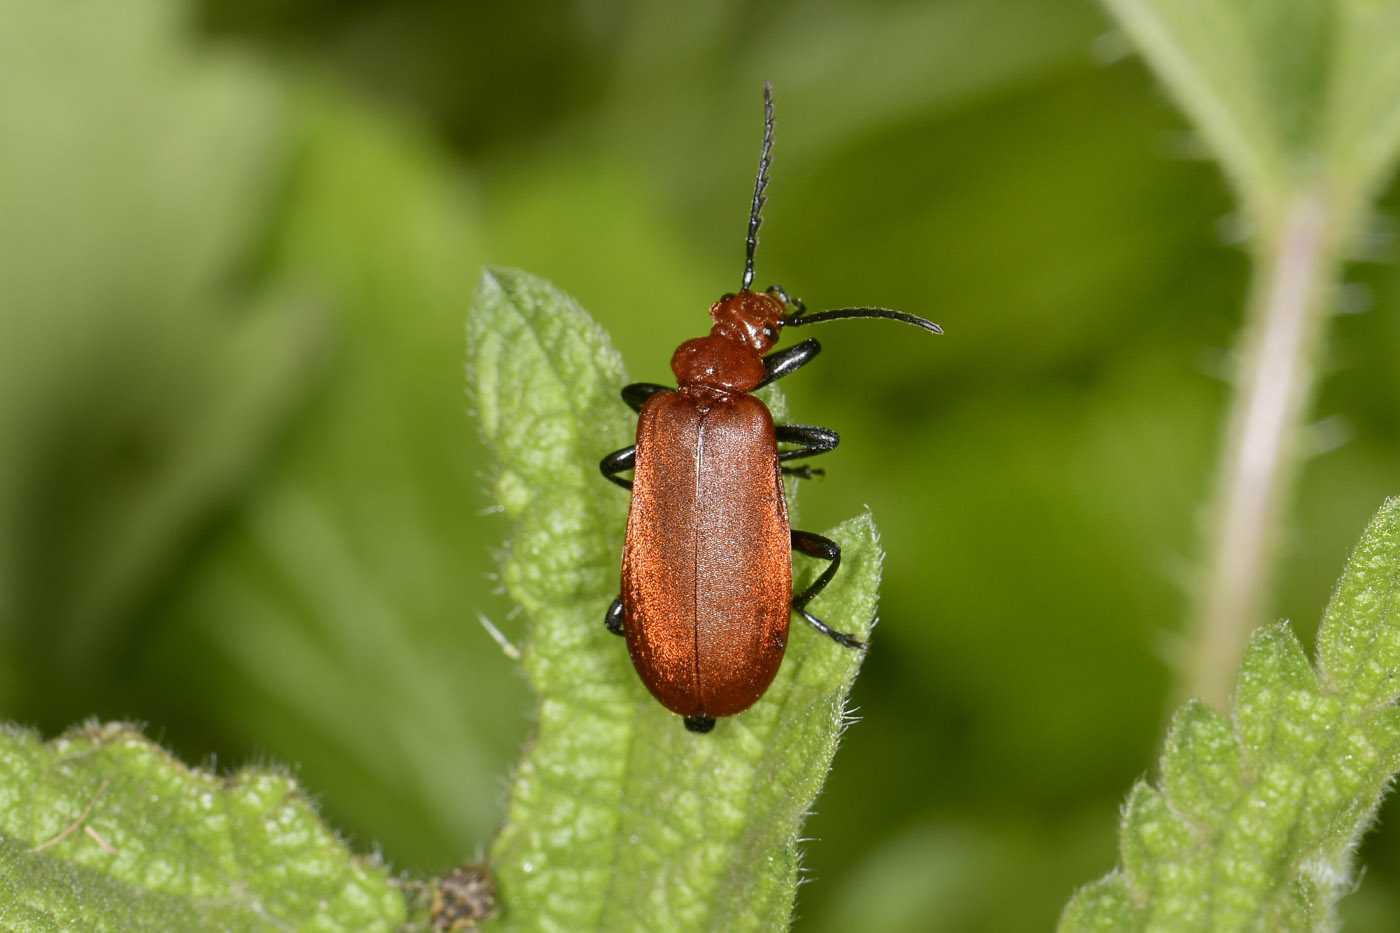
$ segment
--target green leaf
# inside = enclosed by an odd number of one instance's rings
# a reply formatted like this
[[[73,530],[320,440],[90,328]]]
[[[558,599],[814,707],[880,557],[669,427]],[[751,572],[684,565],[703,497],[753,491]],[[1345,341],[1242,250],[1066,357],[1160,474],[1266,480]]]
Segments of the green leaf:
[[[635,418],[616,395],[627,378],[606,337],[571,299],[526,274],[493,268],[484,275],[469,324],[470,360],[477,408],[486,438],[498,455],[495,494],[514,526],[503,573],[509,591],[529,615],[523,667],[539,698],[536,733],[516,768],[504,827],[490,852],[499,883],[502,928],[556,930],[769,930],[786,928],[797,886],[797,832],[825,777],[844,721],[844,700],[862,657],[796,624],[778,678],[763,699],[743,715],[721,721],[710,735],[693,735],[649,696],[631,669],[625,646],[601,624],[615,593],[628,497],[598,474],[597,461],[634,438]],[[827,618],[862,635],[873,612],[881,558],[872,521],[862,515],[826,532],[843,545],[842,571],[813,606]]]
[[[1165,790],[1187,819],[1204,826],[1215,825],[1226,815],[1232,801],[1228,789],[1237,786],[1243,778],[1242,752],[1227,722],[1209,706],[1193,699],[1185,705],[1173,720],[1167,738],[1167,751],[1163,759],[1163,784]]]
[[[1334,904],[1352,885],[1352,853],[1390,780],[1400,768],[1400,680],[1393,675],[1400,666],[1400,499],[1391,499],[1373,519],[1340,580],[1319,632],[1319,662],[1315,672],[1286,623],[1265,626],[1254,634],[1240,672],[1234,705],[1234,727],[1200,701],[1191,701],[1174,717],[1162,762],[1163,791],[1139,783],[1130,798],[1121,825],[1122,869],[1076,894],[1061,919],[1061,931],[1118,929],[1188,931],[1279,930],[1318,931],[1335,929]]]
[[[1128,895],[1121,872],[1115,872],[1080,889],[1066,908],[1060,922],[1060,930],[1088,931],[1092,933],[1118,933],[1135,928],[1136,922],[1132,903]]]
[[[381,863],[353,856],[320,820],[296,782],[284,774],[249,768],[226,778],[183,766],[129,725],[111,724],[78,729],[44,745],[33,733],[6,727],[0,729],[0,920],[7,929],[117,931],[146,930],[223,930],[392,931],[406,920],[405,897]]]
[[[1370,197],[1384,184],[1400,151],[1400,57],[1394,53],[1400,40],[1400,5],[1384,0],[1341,0],[1334,36],[1331,80],[1326,94],[1327,122],[1322,163],[1329,167],[1332,180],[1359,198]]]
[[[1347,699],[1347,715],[1363,715],[1366,709],[1386,704],[1394,696],[1397,668],[1400,663],[1400,631],[1392,604],[1400,568],[1395,555],[1400,552],[1400,523],[1391,502],[1373,522],[1353,554],[1337,585],[1318,635],[1319,666],[1328,683],[1335,685]]]

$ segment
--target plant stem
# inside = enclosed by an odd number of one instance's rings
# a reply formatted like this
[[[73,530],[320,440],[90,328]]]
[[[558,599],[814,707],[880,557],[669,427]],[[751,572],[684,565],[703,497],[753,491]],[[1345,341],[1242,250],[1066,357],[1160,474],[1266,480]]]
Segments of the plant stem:
[[[1235,398],[1232,407],[1208,545],[1208,555],[1185,676],[1187,691],[1224,711],[1229,695],[1250,632],[1263,620],[1284,507],[1299,458],[1302,430],[1310,399],[1327,290],[1336,251],[1331,233],[1339,228],[1321,191],[1305,188],[1286,201],[1277,225],[1261,239]]]

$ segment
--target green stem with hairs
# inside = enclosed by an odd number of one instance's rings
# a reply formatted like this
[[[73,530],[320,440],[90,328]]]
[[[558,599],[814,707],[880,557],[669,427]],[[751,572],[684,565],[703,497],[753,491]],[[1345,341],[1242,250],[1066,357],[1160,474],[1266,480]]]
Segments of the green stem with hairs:
[[[1209,534],[1207,559],[1195,617],[1197,621],[1185,672],[1186,691],[1224,710],[1250,632],[1264,621],[1283,513],[1288,503],[1313,385],[1330,283],[1336,271],[1336,216],[1324,192],[1317,188],[1301,190],[1283,204],[1274,235],[1259,238],[1256,277]]]

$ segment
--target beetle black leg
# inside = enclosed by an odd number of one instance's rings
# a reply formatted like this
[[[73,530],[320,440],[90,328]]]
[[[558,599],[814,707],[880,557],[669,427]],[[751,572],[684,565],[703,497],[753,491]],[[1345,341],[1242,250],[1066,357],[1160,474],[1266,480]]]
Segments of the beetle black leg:
[[[620,478],[616,474],[634,468],[636,450],[635,445],[613,452],[602,459],[599,464],[600,470],[605,478],[626,489],[632,489],[632,481]]]
[[[833,430],[816,426],[783,424],[775,426],[775,437],[780,442],[800,444],[798,448],[779,452],[779,460],[797,459],[824,453],[834,449],[839,443],[839,435]],[[824,475],[824,470],[804,465],[796,467],[783,467],[782,472],[786,475],[791,475],[804,479],[809,479],[816,475]]]
[[[775,437],[779,443],[790,443],[802,445],[794,449],[779,451],[779,460],[797,459],[829,452],[838,446],[840,438],[836,431],[818,426],[782,424],[775,426]]]
[[[818,534],[792,529],[791,534],[792,549],[807,555],[827,560],[829,564],[811,585],[793,598],[792,603],[794,610],[800,611],[804,609],[808,602],[821,592],[834,576],[840,566],[841,556],[840,546],[832,540]]]
[[[857,650],[864,650],[869,647],[868,643],[860,640],[849,634],[832,629],[828,625],[805,609],[798,609],[799,614],[815,629],[845,647]]]
[[[826,587],[840,566],[841,550],[837,543],[823,536],[803,531],[791,530],[791,539],[793,550],[830,561],[829,565],[811,585],[793,598],[792,609],[802,615],[804,619],[818,631],[844,646],[856,649],[865,649],[869,645],[851,635],[834,630],[806,610],[806,604]]]
[[[624,635],[622,604],[620,596],[615,598],[605,614],[605,627],[612,633],[619,636]]]
[[[763,358],[765,376],[756,388],[761,388],[780,378],[786,376],[812,360],[821,350],[821,344],[815,339],[808,339],[782,350],[769,354]]]
[[[684,724],[686,729],[693,733],[702,734],[710,732],[714,728],[716,720],[713,717],[703,716],[684,717]]]
[[[664,385],[648,383],[634,383],[626,386],[621,390],[621,396],[625,403],[634,411],[639,413],[645,402],[654,394],[665,391],[674,391],[669,387]]]
[[[634,468],[635,459],[635,445],[611,453],[600,462],[600,469],[605,478],[621,487],[631,490],[632,482],[618,477],[617,474]],[[621,391],[621,396],[628,406],[638,413],[649,398],[659,392],[672,391],[667,386],[649,383],[635,383],[625,386]]]

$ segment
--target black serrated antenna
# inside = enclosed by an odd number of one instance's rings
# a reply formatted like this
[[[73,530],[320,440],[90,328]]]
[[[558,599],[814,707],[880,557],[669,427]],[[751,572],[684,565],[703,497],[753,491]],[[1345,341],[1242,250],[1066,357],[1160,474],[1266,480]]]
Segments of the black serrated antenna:
[[[943,330],[938,324],[921,317],[904,312],[875,307],[862,307],[858,308],[835,309],[814,313],[796,313],[782,320],[783,327],[791,327],[835,320],[866,318],[888,319],[913,325],[935,334],[942,334]]]
[[[758,231],[762,221],[761,211],[765,201],[764,192],[769,181],[768,172],[771,161],[771,153],[774,137],[774,108],[770,83],[765,81],[763,90],[765,107],[765,129],[750,215],[746,245],[746,262],[740,291],[749,291],[754,278],[754,257],[758,239]]]

